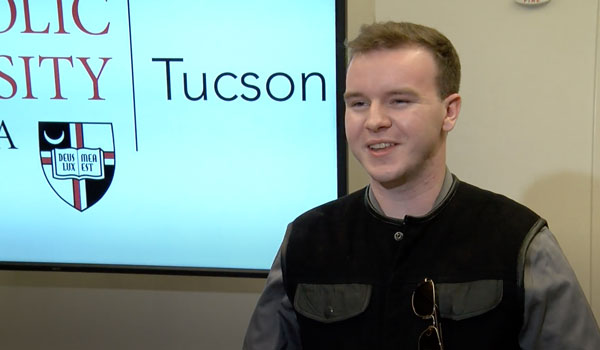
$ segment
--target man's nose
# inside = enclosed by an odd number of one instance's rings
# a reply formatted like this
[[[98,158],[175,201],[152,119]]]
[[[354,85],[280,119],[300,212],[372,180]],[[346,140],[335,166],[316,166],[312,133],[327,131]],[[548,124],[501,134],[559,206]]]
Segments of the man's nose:
[[[386,110],[380,105],[376,103],[372,103],[370,107],[368,113],[367,118],[365,122],[365,127],[369,130],[375,132],[391,127],[391,119]]]

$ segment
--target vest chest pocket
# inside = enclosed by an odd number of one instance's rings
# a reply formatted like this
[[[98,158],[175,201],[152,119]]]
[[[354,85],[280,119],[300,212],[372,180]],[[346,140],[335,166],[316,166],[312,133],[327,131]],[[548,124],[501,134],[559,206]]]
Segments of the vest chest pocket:
[[[369,303],[372,288],[371,285],[361,284],[309,284],[301,283],[297,285],[294,301],[294,308],[300,314],[310,319],[325,323],[332,323],[348,319],[358,315],[365,311]]]
[[[495,308],[502,301],[503,293],[503,280],[480,280],[476,281],[459,283],[436,283],[436,289],[441,318],[456,320],[461,320],[481,315]]]

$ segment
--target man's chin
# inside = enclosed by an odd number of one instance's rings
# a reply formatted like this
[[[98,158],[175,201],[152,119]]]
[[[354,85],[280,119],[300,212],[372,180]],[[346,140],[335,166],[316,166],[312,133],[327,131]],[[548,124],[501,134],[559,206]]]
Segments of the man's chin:
[[[374,174],[376,176],[370,175],[371,183],[375,182],[380,186],[387,189],[391,189],[399,187],[405,185],[408,181],[409,178],[404,174],[400,175],[389,175]]]

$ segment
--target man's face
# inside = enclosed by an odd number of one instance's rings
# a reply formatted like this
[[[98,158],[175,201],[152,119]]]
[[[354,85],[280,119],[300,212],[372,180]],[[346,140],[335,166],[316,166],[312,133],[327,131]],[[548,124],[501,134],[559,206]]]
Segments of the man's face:
[[[432,54],[423,48],[413,46],[394,49],[384,49],[357,55],[352,60],[347,71],[345,99],[346,106],[345,121],[345,129],[350,149],[369,174],[371,179],[389,188],[398,186],[427,175],[430,170],[445,166],[445,136],[454,126],[460,107],[460,97],[455,93],[441,100],[436,82],[437,67]]]

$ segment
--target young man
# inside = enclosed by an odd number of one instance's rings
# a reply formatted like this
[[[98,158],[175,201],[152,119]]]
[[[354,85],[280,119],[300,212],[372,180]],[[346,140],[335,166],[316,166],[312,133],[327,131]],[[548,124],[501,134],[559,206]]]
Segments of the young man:
[[[371,177],[367,188],[308,211],[290,224],[243,342],[246,350],[296,349],[600,349],[600,333],[588,304],[574,274],[543,219],[527,208],[506,198],[460,181],[446,169],[446,136],[454,127],[460,111],[460,64],[455,49],[447,38],[434,29],[414,24],[389,22],[363,27],[358,38],[349,43],[351,58],[346,79],[346,133],[350,149]]]

